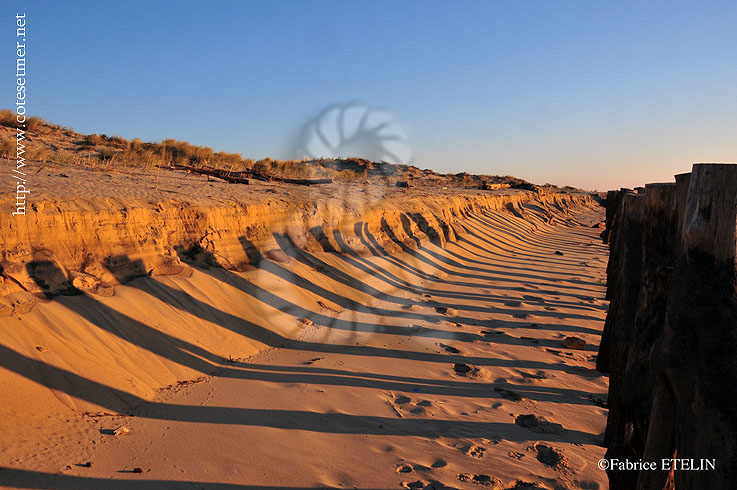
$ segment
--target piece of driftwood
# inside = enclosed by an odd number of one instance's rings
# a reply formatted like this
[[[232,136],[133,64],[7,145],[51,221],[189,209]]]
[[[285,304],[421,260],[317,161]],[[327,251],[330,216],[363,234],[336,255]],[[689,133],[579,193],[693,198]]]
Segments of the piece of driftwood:
[[[329,184],[333,182],[333,180],[328,178],[324,179],[291,179],[276,177],[272,177],[272,181],[273,180],[281,182],[294,184],[301,185],[310,185]]]
[[[247,184],[249,183],[249,178],[265,181],[272,181],[300,185],[310,185],[329,184],[334,181],[328,178],[324,179],[295,179],[279,177],[260,172],[249,171],[251,170],[237,172],[211,168],[182,165],[171,165],[170,168],[178,170],[185,170],[192,173],[202,174],[219,178],[229,182]]]
[[[225,180],[229,182],[243,184],[249,184],[249,179],[244,176],[245,172],[233,172],[219,169],[192,167],[183,165],[171,165],[170,168],[177,170],[185,170],[189,173],[196,173],[211,176]]]

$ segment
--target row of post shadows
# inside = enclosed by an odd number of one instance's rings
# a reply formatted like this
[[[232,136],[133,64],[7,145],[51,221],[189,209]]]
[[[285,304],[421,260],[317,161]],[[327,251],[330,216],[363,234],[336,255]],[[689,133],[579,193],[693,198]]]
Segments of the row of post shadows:
[[[539,439],[534,434],[520,427],[506,423],[461,421],[442,419],[412,419],[365,415],[356,415],[295,410],[281,410],[173,404],[149,401],[132,394],[102,384],[68,371],[22,355],[0,344],[0,365],[11,368],[25,365],[25,370],[15,372],[40,384],[103,407],[108,410],[127,413],[154,420],[167,420],[200,423],[266,427],[299,430],[332,434],[355,434],[409,436],[431,438],[448,437],[452,438],[477,437],[495,438],[504,435],[504,439],[517,442],[523,442]],[[572,430],[565,430],[564,434],[549,435],[549,440],[559,442],[583,442],[598,443],[598,435]],[[125,406],[115,402],[119,399]],[[111,393],[114,398],[105,394]]]
[[[336,252],[338,258],[360,271],[380,279],[391,286],[418,295],[428,294],[439,297],[484,301],[489,302],[509,302],[512,298],[479,293],[445,291],[432,289],[399,277],[378,265],[366,259],[354,251],[350,247],[343,239],[339,230],[335,230],[333,234],[336,242],[342,249]],[[307,265],[315,267],[320,271],[327,270],[331,272],[331,276],[349,286],[353,287],[357,285],[361,287],[363,283],[318,259],[306,252],[300,255],[298,251],[293,258],[301,261]],[[569,307],[574,309],[595,310],[604,309],[603,306],[594,305],[588,306],[561,300],[546,300],[546,305],[556,307]],[[394,257],[392,264],[421,279],[436,282],[441,282],[439,278],[415,269],[411,269]],[[556,295],[560,291],[537,290],[529,289],[521,292]],[[468,287],[479,287],[476,285],[442,280],[443,282]],[[318,236],[323,233],[321,227],[316,227],[311,231]],[[391,300],[391,296],[384,295],[380,297],[377,293],[376,299],[387,299]],[[323,250],[328,253],[335,248],[331,246]],[[445,250],[450,252],[447,246]],[[489,289],[489,285],[483,287]]]
[[[407,246],[402,241],[398,239],[385,220],[382,220],[382,228],[389,237],[402,248],[404,252],[431,266],[436,268],[446,274],[458,277],[465,277],[473,279],[488,279],[490,277],[473,274],[467,274],[460,272],[449,270]],[[586,315],[572,314],[565,314],[569,318],[588,320],[599,320]],[[542,311],[534,313],[539,316],[558,316],[558,314]],[[500,311],[490,311],[490,313],[506,313],[502,310]],[[541,280],[544,278],[532,276],[535,279]],[[462,268],[462,264],[453,265]],[[459,282],[458,285],[469,286]],[[437,260],[441,260],[442,256],[438,256]],[[561,285],[560,288],[566,288],[566,286]],[[423,252],[429,253],[426,248]],[[500,280],[495,278],[491,280]]]
[[[469,305],[446,302],[419,302],[383,293],[379,290],[369,286],[311,254],[298,248],[287,234],[275,236],[281,248],[287,255],[339,282],[362,292],[366,292],[376,298],[402,305],[437,306],[451,307],[460,311],[472,311],[492,314],[517,315],[531,313],[527,310]],[[469,293],[451,293],[427,288],[411,284],[370,262],[363,262],[357,254],[340,253],[336,257],[363,272],[379,278],[391,286],[417,295],[430,294],[439,297],[458,299],[480,300],[488,303],[493,302],[502,303],[509,302],[513,298]],[[587,307],[578,304],[559,301],[546,302],[545,305],[593,311],[604,307]],[[436,315],[426,315],[407,312],[399,312],[404,317],[430,321],[436,323],[446,318]],[[537,310],[531,314],[543,317],[559,317],[561,313]],[[584,315],[566,313],[564,317],[573,319],[598,320],[597,318]],[[472,324],[478,321],[474,318],[454,317],[453,320]],[[289,280],[287,276],[293,273],[281,268],[280,277]],[[394,282],[376,274],[379,269],[383,276],[392,276],[396,278]],[[469,287],[465,283],[442,280],[444,282]],[[581,331],[581,327],[571,326],[572,330]],[[309,283],[305,279],[301,278],[300,284]],[[540,290],[530,290],[539,294]],[[560,327],[551,323],[550,327]],[[590,333],[600,333],[593,329]],[[320,294],[312,288],[313,293]],[[269,269],[276,269],[273,265]],[[527,300],[521,297],[521,301]],[[568,329],[566,325],[562,329]],[[437,277],[432,279],[438,281]],[[369,268],[369,263],[373,268]]]
[[[374,347],[370,346],[336,345],[294,340],[289,340],[279,337],[282,343],[279,347],[316,352],[331,353],[345,353],[366,356],[381,356],[393,358],[404,358],[413,360],[433,362],[448,362],[448,357],[440,354]],[[264,297],[277,297],[273,293],[267,292],[239,275],[221,268],[208,267],[197,269],[202,272],[212,276],[216,279],[241,291],[258,300],[263,300]],[[512,361],[498,360],[481,357],[464,357],[464,361],[478,365],[492,365],[513,366],[517,365]],[[327,327],[333,326],[336,319],[323,315],[319,315],[304,309],[298,309],[297,313],[312,314],[311,320],[323,323]],[[488,341],[486,337],[476,334],[450,332],[453,336],[465,341]],[[527,361],[532,364],[518,367],[543,369],[552,367],[547,363]],[[411,332],[404,327],[393,327],[394,333],[406,335]],[[276,308],[285,306],[280,298],[276,305],[270,305]],[[375,324],[361,324],[362,328],[375,327]],[[442,319],[442,316],[429,316],[428,319]],[[307,253],[301,250],[293,249],[300,254]],[[475,319],[465,319],[471,322],[478,324]],[[350,326],[342,330],[353,330]],[[558,325],[550,325],[550,327],[558,328]],[[424,332],[433,331],[425,328]],[[376,331],[369,328],[370,333]]]
[[[516,240],[521,242],[526,247],[518,246],[511,250],[507,253],[514,253],[518,258],[500,255],[500,257],[509,262],[527,264],[523,267],[507,266],[511,269],[516,269],[529,270],[529,261],[534,261],[538,263],[559,266],[563,264],[571,264],[572,260],[564,258],[567,256],[558,256],[554,254],[555,250],[570,254],[579,252],[573,245],[560,246],[559,244],[546,247],[543,239],[536,234],[534,242],[514,234],[516,230],[512,229],[506,233],[515,236]],[[468,234],[486,243],[503,243],[498,237],[494,237],[488,229],[494,229],[499,227],[499,223],[486,222],[484,217],[476,215],[469,218],[466,223],[470,229]],[[531,254],[527,252],[530,249],[541,251],[547,248],[549,252],[549,257],[538,254]],[[559,275],[572,275],[560,271]],[[513,246],[509,243],[505,243],[509,248]],[[505,250],[501,245],[497,245],[501,250]]]
[[[545,280],[544,277],[528,274],[508,273],[502,270],[490,270],[484,269],[479,271],[488,274],[486,275],[469,274],[461,272],[456,272],[446,269],[444,265],[450,265],[460,268],[470,268],[456,262],[452,264],[448,264],[448,259],[428,251],[425,247],[423,251],[434,257],[437,262],[417,252],[399,239],[386,221],[382,218],[382,231],[396,244],[406,253],[431,266],[447,274],[465,278],[487,280],[491,277],[495,281],[515,282],[514,279],[501,278],[497,276],[499,274],[512,276],[513,278],[526,277],[532,280]],[[581,288],[574,286],[560,285],[560,288],[565,289],[579,290]],[[567,282],[574,283],[589,284],[588,282],[577,280],[567,280]]]

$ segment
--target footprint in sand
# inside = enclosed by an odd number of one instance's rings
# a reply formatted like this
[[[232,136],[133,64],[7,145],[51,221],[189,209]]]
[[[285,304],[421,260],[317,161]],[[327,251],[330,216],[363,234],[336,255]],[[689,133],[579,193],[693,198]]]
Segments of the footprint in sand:
[[[502,484],[500,480],[492,476],[483,474],[477,474],[461,473],[457,475],[458,481],[475,483],[483,486],[487,486],[494,485],[495,487],[500,484]]]
[[[471,378],[476,378],[484,376],[484,372],[479,368],[468,364],[462,363],[457,363],[453,365],[453,371],[458,375]]]
[[[516,392],[502,388],[494,388],[494,391],[498,392],[502,397],[508,400],[517,402],[523,400],[523,396]]]
[[[396,466],[395,471],[398,473],[411,473],[415,470],[414,469],[412,465],[408,463],[403,463]]]
[[[435,307],[435,311],[438,313],[451,317],[457,316],[458,312],[456,309],[450,307],[438,306],[439,307]]]
[[[409,412],[415,415],[425,415],[427,411],[426,409],[432,406],[431,402],[424,400],[426,401],[421,401],[415,404],[415,407],[411,408]]]
[[[541,303],[545,303],[545,299],[543,297],[531,295],[525,295],[524,294],[523,299],[527,301],[533,301]]]
[[[479,446],[471,446],[466,452],[466,454],[470,456],[478,459],[483,457],[486,450],[486,448]]]
[[[535,458],[546,466],[554,468],[557,470],[564,470],[568,468],[568,463],[567,459],[561,450],[552,447],[541,443],[538,443],[534,446],[537,454]]]
[[[539,344],[540,340],[536,338],[532,337],[525,336],[521,336],[520,339],[532,344]]]
[[[564,430],[561,424],[551,422],[542,417],[537,416],[533,414],[524,414],[516,417],[515,424],[537,433],[552,434],[562,434]]]
[[[449,446],[455,449],[466,455],[474,458],[479,459],[483,457],[486,450],[486,448],[482,446],[475,444],[471,442],[457,442]]]
[[[460,354],[461,352],[460,350],[452,346],[445,344],[441,343],[437,343],[438,346],[444,349],[449,353],[454,354]]]
[[[522,379],[527,381],[534,380],[543,380],[555,377],[555,375],[547,373],[543,371],[538,371],[535,373],[529,373],[522,371],[518,371],[518,372]]]
[[[393,402],[387,402],[393,409],[399,417],[403,417],[406,411],[407,412],[414,415],[422,416],[427,414],[428,409],[432,407],[432,402],[428,400],[420,400],[414,403],[411,398],[407,396],[402,395],[395,398]]]
[[[459,490],[454,487],[447,486],[440,482],[436,481],[430,481],[419,480],[411,482],[405,481],[401,483],[402,487],[407,489],[438,490]]]

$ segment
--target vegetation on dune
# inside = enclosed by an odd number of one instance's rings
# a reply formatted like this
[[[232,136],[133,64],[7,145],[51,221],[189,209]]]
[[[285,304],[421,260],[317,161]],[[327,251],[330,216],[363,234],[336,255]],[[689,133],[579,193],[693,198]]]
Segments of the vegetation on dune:
[[[400,183],[404,186],[423,185],[489,189],[505,187],[542,189],[549,186],[539,187],[512,176],[475,175],[464,172],[453,174],[441,174],[431,170],[408,165],[397,165],[384,162],[373,162],[359,158],[318,159],[314,160],[274,160],[270,158],[255,161],[236,153],[217,152],[210,148],[172,139],[156,142],[144,142],[137,138],[129,140],[119,136],[110,136],[103,134],[80,134],[70,129],[46,121],[42,118],[33,116],[26,119],[25,158],[32,161],[65,163],[103,169],[128,168],[149,168],[179,166],[213,169],[245,173],[267,178],[271,177],[291,179],[329,179],[342,182],[381,182],[393,185]],[[0,157],[15,159],[16,141],[15,128],[17,127],[15,113],[9,110],[0,110]]]

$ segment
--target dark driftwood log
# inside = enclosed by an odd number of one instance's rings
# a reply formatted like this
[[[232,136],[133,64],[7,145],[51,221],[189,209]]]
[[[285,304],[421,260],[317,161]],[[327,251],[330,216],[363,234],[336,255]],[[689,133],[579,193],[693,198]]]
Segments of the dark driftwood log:
[[[672,284],[663,334],[652,347],[650,358],[656,380],[648,434],[643,460],[659,462],[663,458],[716,459],[716,469],[708,471],[640,472],[637,489],[661,489],[673,486],[678,489],[737,488],[737,411],[734,404],[737,399],[737,309],[737,165],[700,164],[693,167],[681,232],[680,249]]]
[[[180,165],[172,165],[171,168],[178,170],[185,170],[188,172],[211,176],[225,180],[229,182],[243,184],[249,184],[249,180],[245,176],[245,172],[232,172],[219,169],[203,168]]]
[[[246,171],[235,172],[226,170],[182,165],[172,165],[170,168],[216,177],[234,183],[249,184],[249,178],[265,181],[275,181],[285,183],[300,185],[310,185],[329,184],[334,181],[331,179],[295,179],[278,177],[258,172]]]
[[[329,184],[333,182],[333,180],[328,178],[329,179],[292,179],[276,177],[272,177],[272,179],[280,182],[301,185],[310,185]]]

